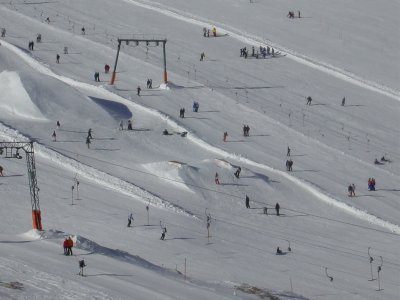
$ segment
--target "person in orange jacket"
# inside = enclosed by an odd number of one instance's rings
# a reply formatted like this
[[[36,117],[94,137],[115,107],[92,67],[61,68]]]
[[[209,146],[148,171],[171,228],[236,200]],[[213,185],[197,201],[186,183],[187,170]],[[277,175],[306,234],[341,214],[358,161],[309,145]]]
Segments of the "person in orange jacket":
[[[67,248],[68,246],[67,252],[68,254],[66,255],[73,255],[72,250],[73,245],[73,241],[71,237],[69,237],[67,241]]]

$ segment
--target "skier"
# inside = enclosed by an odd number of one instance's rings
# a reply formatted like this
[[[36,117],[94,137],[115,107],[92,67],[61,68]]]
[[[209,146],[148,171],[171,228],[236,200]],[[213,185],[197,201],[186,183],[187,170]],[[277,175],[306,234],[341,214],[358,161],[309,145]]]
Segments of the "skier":
[[[141,89],[139,85],[137,88],[137,95],[140,96]]]
[[[131,213],[128,218],[128,222],[127,227],[131,227],[131,222],[134,221],[133,214]]]
[[[41,33],[37,34],[37,39],[36,37],[37,43],[41,43],[41,34],[39,34]]]
[[[56,133],[54,130],[52,135],[53,139],[54,143],[56,140]]]
[[[83,260],[79,260],[79,266],[80,270],[78,274],[79,275],[84,276],[83,271],[84,267],[86,267],[85,261],[82,259]]]
[[[207,28],[205,27],[203,27],[203,36],[206,37],[207,33]]]
[[[165,236],[167,232],[167,231],[166,227],[162,227],[161,224],[160,222],[160,225],[162,229],[161,239],[160,237],[161,240],[165,240]]]
[[[215,25],[212,30],[213,36],[216,37],[217,35],[217,31]]]
[[[275,208],[277,217],[278,216],[280,216],[279,209],[280,211],[280,207],[279,203],[276,203]]]
[[[311,96],[308,96],[307,99],[306,105],[307,105],[311,106],[311,102],[312,100]]]
[[[0,166],[0,176],[3,177],[4,176],[3,173],[3,168],[4,167]]]
[[[85,35],[85,28],[83,27],[82,26],[81,31],[82,35]]]
[[[289,146],[287,148],[287,156],[291,156],[290,155],[291,150]]]
[[[301,18],[301,13],[302,12],[298,11],[298,18]]]
[[[289,170],[287,171],[292,171],[293,162],[290,158],[289,160]]]
[[[239,177],[241,171],[241,167],[238,167],[234,174],[236,178],[240,178]]]
[[[343,97],[341,104],[341,106],[345,106],[345,97]]]
[[[205,57],[205,53],[203,51],[200,56],[200,61],[203,61]]]
[[[60,61],[58,60],[60,60],[60,56],[58,53],[56,56],[56,61],[59,65]]]
[[[87,136],[86,141],[86,143],[89,150],[90,146],[91,141],[89,136]]]
[[[278,247],[277,246],[276,254],[282,254],[282,250]]]
[[[68,54],[68,47],[66,46],[64,46],[64,54]]]
[[[104,69],[106,74],[109,72],[110,68],[111,67],[107,64],[105,64]]]
[[[92,131],[91,127],[88,131],[88,138],[93,139],[92,135]]]
[[[73,255],[72,250],[73,245],[73,241],[71,237],[69,237],[67,241],[67,255],[71,255],[71,256]]]
[[[224,132],[223,137],[223,141],[226,142],[226,137],[227,139],[228,133],[226,132]]]
[[[218,185],[220,184],[219,177],[218,173],[216,171],[215,178],[215,184],[219,184]]]
[[[60,129],[60,125],[61,126],[59,121],[58,120],[56,124],[58,129]]]
[[[5,28],[1,28],[1,37],[5,37],[6,31],[6,29]]]
[[[274,48],[272,48],[271,51],[272,56],[276,55],[275,54]]]
[[[247,194],[245,200],[246,208],[250,208],[249,199],[248,195]]]
[[[132,124],[131,120],[128,120],[128,128],[126,129],[130,130],[134,130],[132,128]]]
[[[121,120],[119,124],[119,130],[123,131],[123,120]]]

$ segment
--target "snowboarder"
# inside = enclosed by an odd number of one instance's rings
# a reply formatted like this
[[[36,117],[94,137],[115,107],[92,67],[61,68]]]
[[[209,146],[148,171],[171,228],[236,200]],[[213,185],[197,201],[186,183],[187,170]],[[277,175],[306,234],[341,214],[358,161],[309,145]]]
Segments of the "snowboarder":
[[[280,211],[280,207],[279,203],[276,203],[275,208],[277,217],[278,216],[280,216],[279,209]]]
[[[227,139],[228,133],[226,132],[224,132],[223,137],[223,141],[226,142],[226,137]]]
[[[343,97],[341,104],[341,106],[345,106],[345,97]]]
[[[287,156],[291,156],[290,155],[291,150],[289,146],[287,148]]]
[[[86,267],[85,261],[82,259],[83,260],[79,260],[79,266],[80,270],[78,274],[79,275],[84,276],[83,271],[84,267]]]
[[[0,166],[0,176],[3,177],[4,176],[3,173],[3,168],[4,167]]]
[[[60,56],[58,53],[56,56],[56,61],[59,65],[60,61]]]
[[[133,130],[132,125],[132,124],[131,120],[128,120],[128,128],[126,129],[131,130]]]
[[[134,222],[133,214],[131,213],[128,218],[128,222],[127,227],[131,227],[131,224],[133,220]]]
[[[250,208],[250,206],[249,201],[250,201],[248,196],[247,194],[245,200],[246,208]]]
[[[238,167],[234,174],[236,178],[240,178],[239,177],[241,171],[241,167]]]
[[[166,227],[162,227],[161,224],[160,222],[160,225],[162,229],[161,239],[160,237],[161,240],[165,240],[165,236],[167,232],[167,231]]]
[[[137,88],[137,95],[140,96],[141,89],[139,85]]]
[[[215,184],[219,184],[218,185],[220,184],[219,178],[219,175],[216,171],[215,178]]]
[[[56,142],[56,133],[54,130],[52,136],[54,142]]]
[[[90,146],[91,141],[89,136],[87,136],[86,141],[86,143],[89,150]]]
[[[60,125],[61,126],[59,121],[57,121],[56,125],[58,129],[60,129]]]
[[[307,105],[311,106],[311,102],[312,100],[311,96],[308,96],[307,99],[306,105]]]
[[[124,124],[123,126],[123,120],[121,120],[119,124],[119,130],[123,131],[124,129],[123,128]]]

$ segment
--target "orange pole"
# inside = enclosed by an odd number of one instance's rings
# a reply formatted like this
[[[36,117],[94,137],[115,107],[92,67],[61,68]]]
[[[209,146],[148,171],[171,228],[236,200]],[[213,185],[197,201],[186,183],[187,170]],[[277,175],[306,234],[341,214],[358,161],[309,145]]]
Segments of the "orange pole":
[[[112,84],[110,85],[114,84],[115,79],[116,75],[116,72],[113,72],[112,75],[110,84]]]

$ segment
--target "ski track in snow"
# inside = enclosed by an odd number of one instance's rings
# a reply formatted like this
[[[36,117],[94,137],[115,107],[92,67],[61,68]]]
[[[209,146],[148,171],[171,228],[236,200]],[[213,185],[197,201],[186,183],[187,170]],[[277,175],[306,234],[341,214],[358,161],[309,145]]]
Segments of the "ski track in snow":
[[[65,168],[77,173],[81,176],[94,181],[109,188],[130,196],[136,196],[137,199],[146,202],[151,199],[153,205],[161,207],[166,207],[180,213],[193,217],[195,216],[171,204],[132,184],[98,170],[92,167],[80,163],[42,145],[37,144],[36,148],[39,154]],[[382,227],[396,234],[400,234],[400,226],[379,218],[367,212],[344,203],[326,194],[321,190],[310,183],[293,176],[285,172],[263,164],[248,159],[236,154],[227,152],[209,144],[197,137],[190,134],[187,138],[202,148],[219,155],[251,165],[271,172],[283,177],[316,197],[322,201],[343,211],[351,215],[375,225]],[[174,127],[181,131],[188,131],[164,114],[154,109],[148,108],[132,102],[103,88],[77,81],[70,78],[58,75],[54,73],[48,68],[17,47],[8,43],[3,41],[2,45],[20,57],[35,70],[41,73],[59,80],[71,86],[89,93],[100,94],[106,99],[113,99],[138,110],[144,111],[162,119],[172,127]],[[6,137],[12,140],[27,140],[27,138],[16,131],[2,125],[0,129]],[[123,0],[131,2],[133,0]]]
[[[147,9],[152,10],[161,14],[189,23],[203,27],[208,27],[217,26],[220,32],[226,34],[235,39],[248,44],[258,44],[264,47],[271,46],[279,51],[287,57],[297,62],[318,70],[345,81],[381,94],[394,99],[400,102],[400,91],[390,87],[368,80],[357,75],[329,64],[307,56],[262,38],[245,32],[223,23],[217,22],[200,17],[187,12],[181,11],[171,7],[152,1],[143,0],[139,2],[135,0],[122,0],[125,2]]]

